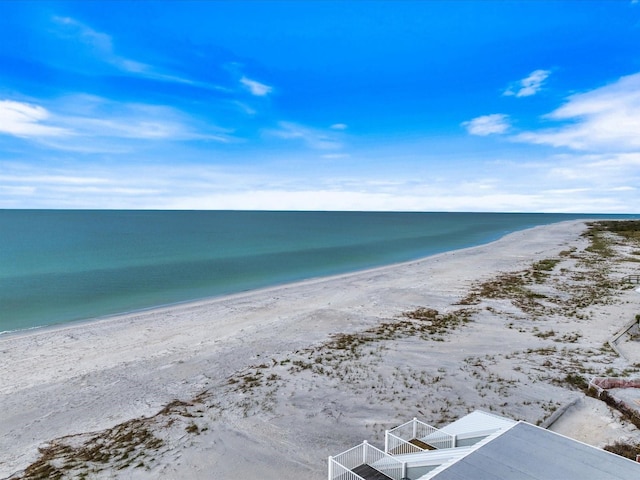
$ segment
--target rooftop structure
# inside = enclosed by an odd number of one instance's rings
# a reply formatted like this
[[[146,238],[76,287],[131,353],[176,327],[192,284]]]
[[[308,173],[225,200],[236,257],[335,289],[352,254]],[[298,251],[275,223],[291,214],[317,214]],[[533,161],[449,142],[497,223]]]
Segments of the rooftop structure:
[[[441,429],[437,429],[415,419],[385,433],[385,451],[379,450],[366,442],[334,457],[329,457],[329,480],[545,480],[559,478],[566,480],[623,480],[640,479],[640,464],[619,456],[524,422],[518,422],[481,411],[475,411]]]

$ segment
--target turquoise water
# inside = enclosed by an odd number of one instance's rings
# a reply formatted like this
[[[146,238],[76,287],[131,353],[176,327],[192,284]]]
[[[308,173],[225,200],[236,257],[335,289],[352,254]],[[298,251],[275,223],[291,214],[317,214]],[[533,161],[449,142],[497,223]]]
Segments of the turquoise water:
[[[577,218],[594,218],[594,215],[534,214],[306,212],[192,211],[96,211],[0,210],[0,332],[68,322],[161,305],[232,293],[304,279],[352,271],[419,258],[445,251],[487,243],[515,230]]]

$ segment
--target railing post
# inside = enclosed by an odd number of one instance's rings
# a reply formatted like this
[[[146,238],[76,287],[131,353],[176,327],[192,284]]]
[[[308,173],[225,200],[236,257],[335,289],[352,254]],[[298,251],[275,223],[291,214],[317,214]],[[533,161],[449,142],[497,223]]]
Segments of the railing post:
[[[389,454],[389,430],[385,430],[385,453]]]
[[[365,439],[365,441],[363,441],[363,451],[362,464],[366,464],[367,462],[367,449],[368,443]]]
[[[408,463],[404,462],[402,464],[402,479],[408,478],[407,475],[407,464]]]
[[[455,448],[457,443],[457,436],[454,434],[452,434],[451,437],[451,448]]]
[[[412,435],[413,435],[412,439],[416,439],[417,437],[417,419],[415,416],[413,419],[413,430]]]
[[[329,456],[328,459],[328,480],[333,480],[333,460],[332,456]]]

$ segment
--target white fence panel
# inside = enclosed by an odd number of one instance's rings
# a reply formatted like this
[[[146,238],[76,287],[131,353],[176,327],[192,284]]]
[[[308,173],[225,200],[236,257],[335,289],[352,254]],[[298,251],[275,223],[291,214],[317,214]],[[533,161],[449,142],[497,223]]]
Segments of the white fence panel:
[[[419,440],[437,449],[444,448],[451,448],[455,447],[455,437],[414,418],[414,419],[388,431],[386,435],[392,435],[407,442],[414,439]],[[390,440],[388,438],[386,445]],[[389,448],[387,451],[391,451]]]
[[[359,480],[362,478],[351,471],[361,465],[366,464],[390,477],[394,480],[402,480],[406,473],[406,467],[404,463],[389,455],[383,451],[365,442],[334,457],[329,457],[329,480]]]

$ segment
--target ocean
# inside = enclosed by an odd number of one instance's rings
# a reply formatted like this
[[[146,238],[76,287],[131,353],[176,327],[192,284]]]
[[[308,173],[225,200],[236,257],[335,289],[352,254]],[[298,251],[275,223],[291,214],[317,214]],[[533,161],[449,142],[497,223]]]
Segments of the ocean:
[[[416,259],[446,251],[484,244],[521,229],[578,218],[624,218],[628,216],[556,214],[454,213],[203,211],[0,210],[0,333],[88,319],[203,298],[212,297],[312,278],[349,272]]]

